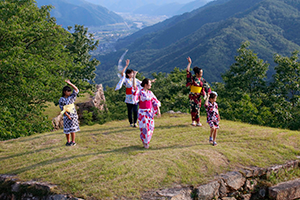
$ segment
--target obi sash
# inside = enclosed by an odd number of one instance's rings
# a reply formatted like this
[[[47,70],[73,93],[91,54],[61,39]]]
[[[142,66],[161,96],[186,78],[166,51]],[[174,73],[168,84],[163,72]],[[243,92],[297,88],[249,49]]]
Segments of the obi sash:
[[[201,93],[202,89],[202,87],[198,87],[198,86],[191,85],[190,88],[190,92],[195,93]]]
[[[152,107],[152,102],[150,101],[140,101],[139,104],[139,108],[142,109],[151,109]]]
[[[74,113],[75,105],[74,104],[75,103],[63,106],[63,111],[61,111],[62,116],[65,112],[68,112],[74,114],[75,112]]]
[[[126,88],[126,95],[131,95],[132,93],[132,88]]]

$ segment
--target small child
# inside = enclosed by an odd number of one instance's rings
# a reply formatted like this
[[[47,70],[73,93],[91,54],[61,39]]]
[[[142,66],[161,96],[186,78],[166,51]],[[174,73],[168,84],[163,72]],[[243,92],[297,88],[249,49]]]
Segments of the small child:
[[[62,92],[62,96],[59,100],[59,106],[62,111],[61,114],[63,114],[64,128],[64,132],[66,136],[67,141],[66,146],[74,146],[76,145],[75,140],[75,132],[77,132],[81,129],[79,129],[78,117],[76,109],[74,103],[79,92],[78,88],[68,80],[65,80],[66,84],[67,83],[74,89],[73,92],[69,86],[64,87]],[[70,138],[70,133],[71,135],[71,141]]]
[[[211,129],[210,133],[209,142],[214,146],[218,145],[217,144],[216,139],[217,133],[217,129],[219,129],[219,124],[220,118],[218,108],[218,106],[216,102],[217,98],[217,93],[215,92],[211,92],[213,93],[208,93],[209,98],[207,98],[205,102],[205,106],[207,114],[207,122],[209,125]]]

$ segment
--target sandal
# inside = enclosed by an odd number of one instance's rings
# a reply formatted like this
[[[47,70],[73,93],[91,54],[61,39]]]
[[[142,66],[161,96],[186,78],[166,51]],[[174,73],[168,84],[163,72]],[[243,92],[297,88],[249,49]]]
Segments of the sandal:
[[[194,126],[196,126],[196,123],[193,121],[191,125]]]
[[[212,144],[213,144],[213,138],[211,137],[209,137],[209,143]]]
[[[217,143],[215,142],[213,142],[213,146],[217,146]]]
[[[202,124],[200,122],[195,125],[201,127],[202,127]]]

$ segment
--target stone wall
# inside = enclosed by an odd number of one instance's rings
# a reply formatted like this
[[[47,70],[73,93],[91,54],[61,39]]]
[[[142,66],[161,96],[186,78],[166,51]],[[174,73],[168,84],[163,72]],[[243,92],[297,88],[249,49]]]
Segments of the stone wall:
[[[300,199],[300,179],[298,179],[282,183],[275,186],[267,186],[266,184],[262,184],[262,180],[274,173],[277,173],[281,170],[288,171],[299,167],[299,160],[287,162],[286,164],[273,166],[268,168],[260,168],[254,167],[226,173],[218,176],[208,183],[196,186],[184,187],[179,185],[176,187],[165,189],[150,191],[143,193],[140,199],[147,200],[213,200],[261,200],[265,199],[284,200]],[[80,200],[80,199],[67,194],[56,194],[55,191],[56,186],[51,184],[37,182],[33,181],[23,182],[19,181],[16,176],[4,175],[0,175],[0,200],[15,200],[19,199],[24,200],[68,200],[72,199],[76,200]],[[121,198],[125,200],[127,198]]]

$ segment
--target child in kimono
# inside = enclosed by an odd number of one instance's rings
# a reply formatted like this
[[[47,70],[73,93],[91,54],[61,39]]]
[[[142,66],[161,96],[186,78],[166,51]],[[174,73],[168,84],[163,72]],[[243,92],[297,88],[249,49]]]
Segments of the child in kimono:
[[[218,145],[216,141],[217,131],[219,128],[220,117],[218,109],[218,104],[216,103],[217,97],[217,93],[215,92],[213,92],[208,94],[210,96],[206,99],[205,104],[205,106],[207,114],[207,122],[209,125],[211,129],[210,133],[209,142],[214,146]]]
[[[79,129],[78,117],[76,109],[74,103],[79,92],[78,88],[68,80],[64,81],[69,84],[73,89],[73,93],[69,86],[64,87],[62,92],[62,96],[59,100],[59,106],[62,111],[61,114],[63,114],[64,128],[64,132],[66,136],[67,142],[66,141],[66,146],[74,146],[76,145],[75,138],[75,132],[77,132],[81,129]],[[70,133],[71,135],[71,140],[70,137]]]

